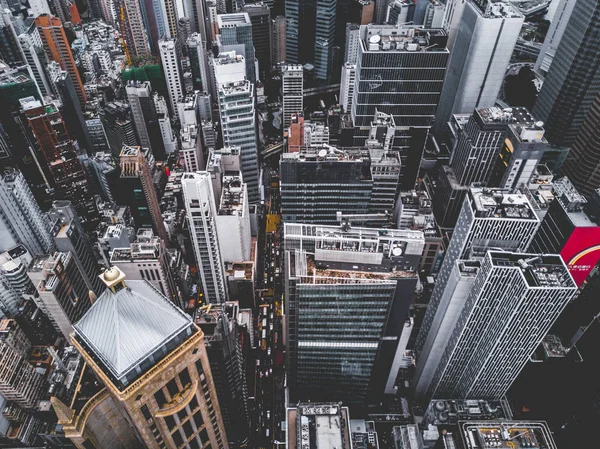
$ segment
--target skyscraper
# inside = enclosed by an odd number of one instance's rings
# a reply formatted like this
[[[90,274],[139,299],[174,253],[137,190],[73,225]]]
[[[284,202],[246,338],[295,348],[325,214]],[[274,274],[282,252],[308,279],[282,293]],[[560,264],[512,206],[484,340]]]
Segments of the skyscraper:
[[[600,260],[600,222],[585,210],[586,200],[571,183],[569,179],[565,177],[553,182],[552,186],[554,199],[550,204],[528,249],[529,252],[559,254],[567,266],[578,287],[582,285],[590,272]]]
[[[249,16],[252,26],[252,38],[255,49],[255,55],[258,62],[259,68],[260,79],[265,79],[269,72],[271,67],[271,51],[272,35],[270,13],[270,8],[264,2],[244,5],[244,10]]]
[[[427,389],[426,397],[447,398],[468,398],[501,399],[539,345],[568,302],[576,295],[577,288],[564,263],[558,255],[539,255],[535,254],[488,251],[476,273],[472,286],[462,306],[456,323],[445,336],[448,342],[441,358],[435,369],[435,374]]]
[[[474,109],[494,106],[504,79],[505,72],[525,18],[512,4],[502,2],[485,4],[483,8],[474,0],[468,0],[464,6],[461,22],[462,26],[458,30],[443,89],[435,119],[435,133],[443,132],[452,114],[472,113]]]
[[[222,303],[227,300],[227,295],[224,266],[219,247],[218,233],[216,227],[217,210],[215,204],[215,196],[212,185],[211,176],[209,172],[198,172],[196,173],[184,173],[182,180],[182,187],[187,215],[188,225],[205,298],[206,303]]]
[[[189,317],[145,281],[130,281],[125,284],[123,273],[114,267],[101,275],[107,288],[87,314],[76,324],[72,342],[106,388],[96,402],[106,401],[110,397],[124,415],[128,416],[131,429],[147,448],[176,448],[186,444],[196,447],[228,448],[227,439],[202,333]],[[83,447],[96,444],[102,436],[78,431],[71,438]],[[112,317],[107,331],[107,316]]]
[[[286,21],[285,17],[281,16],[277,16],[273,21],[272,26],[273,29],[272,34],[273,38],[272,41],[272,54],[271,58],[273,65],[277,65],[286,61]]]
[[[152,145],[148,130],[142,102],[147,103],[151,101],[151,87],[150,82],[139,83],[135,81],[128,81],[126,88],[127,98],[130,105],[133,119],[140,145],[145,148],[149,148],[152,152]]]
[[[68,72],[82,107],[85,105],[86,97],[82,81],[72,54],[70,45],[65,34],[61,20],[55,17],[45,14],[38,16],[35,20],[35,25],[42,41],[44,49],[49,60],[59,63],[62,69]]]
[[[283,116],[283,130],[286,131],[290,124],[291,114],[303,113],[303,69],[301,65],[286,65],[282,67]]]
[[[51,91],[51,87],[45,72],[45,63],[44,50],[35,45],[33,37],[29,34],[25,34],[18,35],[19,44],[28,64],[38,86],[43,95],[48,95]]]
[[[244,55],[246,66],[246,79],[253,83],[256,82],[255,49],[253,38],[253,27],[248,13],[243,13],[221,14],[217,15],[217,23],[219,35],[218,42],[223,47],[222,51],[238,50],[233,46],[243,46]]]
[[[517,252],[526,250],[539,224],[539,220],[527,198],[522,194],[512,194],[502,189],[470,188],[465,200],[441,268],[418,335],[415,347],[418,355],[414,386],[417,397],[423,396],[427,390],[447,343],[448,336],[455,325],[461,310],[455,306],[452,297],[457,284],[456,266],[459,260],[470,260],[484,256],[487,249],[496,248]]]
[[[365,406],[367,402],[377,403],[384,392],[390,392],[394,386],[399,367],[399,356],[405,349],[400,344],[402,333],[417,282],[416,270],[424,245],[423,234],[419,231],[356,228],[346,229],[335,226],[292,224],[285,223],[284,228],[285,254],[285,288],[287,328],[287,379],[290,390],[290,401],[327,401],[338,399],[349,405]]]
[[[110,147],[110,150],[114,157],[119,157],[121,151],[124,145],[131,146],[138,146],[138,140],[135,131],[133,122],[131,118],[131,110],[129,104],[122,102],[110,102],[100,112],[100,117],[105,130],[107,139]]]
[[[340,87],[340,96],[339,103],[342,107],[345,112],[351,111],[352,107],[352,103],[354,95],[355,84],[356,78],[356,65],[349,62],[345,62],[342,68]]]
[[[97,211],[89,188],[87,179],[77,153],[76,143],[71,139],[67,127],[58,110],[53,104],[43,105],[32,97],[21,99],[21,104],[36,143],[38,156],[44,164],[42,170],[46,176],[46,181],[54,191],[54,198],[72,201],[85,225],[91,225],[96,218]]]
[[[165,75],[173,118],[178,119],[177,102],[183,95],[183,80],[180,65],[180,52],[179,52],[176,39],[162,38],[159,42],[160,57]]]
[[[219,84],[219,107],[224,147],[239,147],[241,151],[241,168],[244,181],[247,185],[249,203],[257,203],[260,199],[258,152],[258,147],[256,131],[255,100],[254,84],[247,80]]]
[[[186,44],[193,78],[194,88],[202,91],[207,92],[212,96],[216,93],[213,92],[208,73],[208,64],[205,46],[199,33],[194,33],[187,39]]]
[[[125,30],[125,35],[124,37],[130,56],[145,56],[149,54],[149,48],[148,35],[145,30],[142,12],[140,2],[133,0],[122,0],[119,6],[115,8],[115,15],[120,28]]]
[[[377,111],[392,115],[398,130],[394,139],[394,149],[398,150],[402,161],[401,176],[401,184],[407,189],[413,189],[425,145],[425,141],[433,122],[442,90],[449,54],[446,48],[446,33],[442,30],[429,30],[413,26],[362,25],[360,29],[355,88],[351,112],[355,132],[354,139],[354,146],[363,146],[368,138],[370,124]],[[423,83],[422,79],[427,79],[428,83]]]
[[[3,173],[0,180],[0,208],[2,212],[0,222],[0,250],[5,251],[19,244],[23,244],[32,255],[40,255],[50,252],[54,245],[50,233],[48,220],[42,213],[22,173],[16,170],[8,170]]]
[[[0,54],[4,62],[12,66],[18,66],[26,63],[25,56],[21,50],[15,29],[12,23],[12,15],[4,11],[0,11]]]
[[[576,1],[566,0],[560,0],[555,10],[554,15],[535,64],[535,71],[546,75],[549,70],[570,18]]]
[[[2,342],[0,345],[0,357],[2,370],[0,368],[0,395],[10,401],[25,409],[35,410],[46,386],[43,375],[38,372],[35,367],[28,362],[26,354],[23,354]]]
[[[580,0],[575,3],[569,20],[565,27],[563,36],[558,47],[533,110],[534,115],[545,122],[547,131],[546,138],[552,146],[561,148],[569,147],[573,144],[586,117],[600,91],[600,59],[598,53],[600,22],[600,4],[592,0]]]

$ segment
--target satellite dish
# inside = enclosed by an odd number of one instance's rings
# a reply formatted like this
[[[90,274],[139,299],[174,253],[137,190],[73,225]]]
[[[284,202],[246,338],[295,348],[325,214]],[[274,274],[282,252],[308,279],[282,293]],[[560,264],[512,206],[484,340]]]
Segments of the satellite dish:
[[[392,252],[393,256],[398,256],[402,255],[402,249],[399,247],[395,247]]]
[[[370,37],[369,42],[372,43],[379,43],[381,39],[381,36],[379,35],[374,35]]]
[[[542,121],[537,121],[535,124],[535,126],[540,128],[544,126],[544,122]]]
[[[325,157],[327,154],[327,150],[323,149],[319,151],[318,156],[321,158]]]

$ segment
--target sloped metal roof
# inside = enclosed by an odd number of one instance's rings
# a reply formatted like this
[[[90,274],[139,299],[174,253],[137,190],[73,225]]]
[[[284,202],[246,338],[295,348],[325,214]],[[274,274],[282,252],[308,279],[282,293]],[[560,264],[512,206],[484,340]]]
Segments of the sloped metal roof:
[[[192,324],[191,318],[178,308],[145,280],[137,281],[131,280],[126,283],[126,287],[114,293],[107,288],[81,320],[74,325],[76,335],[88,345],[117,379],[121,377],[172,338]]]

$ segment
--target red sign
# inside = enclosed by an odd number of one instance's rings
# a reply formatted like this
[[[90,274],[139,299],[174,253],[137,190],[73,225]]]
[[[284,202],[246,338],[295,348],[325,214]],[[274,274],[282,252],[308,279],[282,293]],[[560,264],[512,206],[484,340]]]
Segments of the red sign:
[[[560,254],[568,268],[578,287],[582,285],[591,270],[593,269],[600,259],[600,227],[580,227],[575,229],[567,241]]]

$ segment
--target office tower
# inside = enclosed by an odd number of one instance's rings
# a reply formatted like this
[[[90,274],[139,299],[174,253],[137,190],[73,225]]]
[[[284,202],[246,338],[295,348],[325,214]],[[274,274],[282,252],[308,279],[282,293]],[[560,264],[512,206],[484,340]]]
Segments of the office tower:
[[[75,261],[75,255],[70,252],[56,252],[49,256],[42,256],[34,258],[29,267],[28,275],[35,288],[37,296],[36,302],[41,309],[48,317],[54,326],[57,332],[61,333],[63,337],[68,339],[73,330],[72,325],[80,319],[91,307],[90,291],[83,274]]]
[[[272,23],[272,51],[271,60],[273,65],[277,65],[286,61],[286,18],[280,15],[275,18]]]
[[[253,27],[248,13],[219,14],[217,17],[217,22],[219,33],[219,43],[224,47],[222,51],[227,51],[235,49],[237,52],[237,48],[229,48],[235,46],[243,46],[243,55],[245,59],[246,67],[246,79],[253,83],[256,82],[255,53],[255,48],[253,38]]]
[[[52,81],[61,103],[59,107],[60,113],[71,136],[87,154],[91,154],[93,150],[93,143],[85,121],[81,106],[78,100],[77,95],[68,72],[61,70],[59,74]]]
[[[219,106],[223,139],[223,146],[239,147],[241,151],[241,168],[244,181],[247,186],[249,203],[257,203],[260,198],[259,173],[255,112],[254,85],[249,80],[219,84]]]
[[[304,122],[303,131],[304,136],[303,137],[304,145],[311,147],[312,146],[321,146],[329,144],[329,129],[324,122],[313,122],[308,120]]]
[[[420,397],[424,395],[438,366],[452,328],[454,328],[460,312],[452,301],[452,294],[466,293],[464,289],[458,289],[459,279],[457,272],[460,265],[459,261],[482,257],[488,249],[499,249],[516,252],[525,251],[539,225],[539,220],[527,198],[522,194],[512,194],[504,190],[471,187],[465,199],[456,226],[437,279],[415,346],[418,355],[414,386],[416,394]]]
[[[187,39],[186,44],[192,73],[194,89],[206,92],[212,93],[211,84],[209,80],[208,69],[208,64],[205,46],[199,33],[194,33]]]
[[[45,72],[46,58],[43,49],[35,44],[33,37],[29,34],[22,34],[18,36],[19,44],[32,73],[33,73],[35,81],[43,95],[48,95],[51,91],[51,87]]]
[[[101,119],[97,118],[93,118],[91,119],[87,119],[85,122],[92,144],[92,152],[109,152],[110,150],[108,143],[108,139],[103,125]]]
[[[352,108],[352,101],[354,96],[354,92],[356,77],[356,65],[349,62],[345,62],[342,68],[340,88],[340,94],[339,103],[345,112],[349,112]]]
[[[463,200],[471,184],[475,183],[508,189],[514,189],[524,185],[528,185],[535,169],[547,149],[547,143],[544,138],[545,131],[542,123],[536,121],[526,108],[521,107],[502,110],[496,107],[475,109],[465,123],[456,115],[450,125],[457,136],[456,145],[452,153],[449,166],[444,166],[440,172],[434,200],[434,205],[439,224],[444,227],[453,227],[457,220]]]
[[[312,437],[317,441],[323,442],[331,447],[342,449],[350,449],[352,445],[349,409],[340,403],[314,403],[300,403],[293,407],[288,407],[286,415],[286,439],[286,447],[290,449],[301,449],[307,445],[306,441],[310,441]]]
[[[198,33],[201,35],[203,42],[207,42],[210,34],[210,30],[207,30],[207,19],[208,19],[205,8],[206,7],[206,3],[199,0],[183,0],[183,14],[178,13],[178,17],[182,17],[184,16],[190,18],[191,31],[194,33]],[[176,6],[179,10],[179,5]]]
[[[181,54],[178,48],[176,39],[162,38],[159,42],[160,57],[165,75],[173,117],[174,119],[178,119],[177,110],[177,102],[179,98],[183,96],[183,81],[179,62]]]
[[[227,302],[222,305],[210,306],[199,310],[196,322],[204,334],[208,359],[215,384],[216,391],[230,447],[244,447],[248,442],[250,434],[250,419],[248,405],[248,389],[246,375],[248,356],[247,352],[248,344],[245,333],[241,327],[239,313],[239,304],[235,302]]]
[[[31,286],[31,282],[27,274],[27,270],[32,260],[32,256],[23,245],[18,245],[1,254],[0,255],[0,272],[7,284],[18,294],[22,294],[28,290]]]
[[[181,305],[175,278],[170,266],[170,258],[164,241],[154,235],[150,229],[143,228],[138,231],[136,241],[127,247],[114,248],[110,256],[110,265],[118,267],[130,280],[146,280],[151,284],[164,296],[177,305]]]
[[[366,25],[374,22],[375,6],[375,2],[371,0],[352,0],[348,2],[346,20],[338,20],[338,39],[342,39],[337,42],[340,46],[344,44],[345,38],[348,36],[343,32],[346,30],[349,23],[361,25]],[[344,15],[344,5],[338,4],[340,12]]]
[[[131,116],[131,110],[129,104],[122,102],[109,102],[100,112],[100,117],[106,132],[107,137],[111,152],[113,156],[118,157],[124,145],[125,146],[134,146],[138,145],[138,141]]]
[[[124,203],[130,205],[133,218],[136,223],[136,227],[151,226],[159,237],[165,242],[169,241],[168,235],[165,228],[155,187],[154,188],[153,179],[148,158],[150,155],[149,150],[144,150],[139,147],[135,147],[123,146],[120,156],[120,169],[121,167],[120,183],[123,187],[123,194],[129,196],[128,201]]]
[[[183,158],[185,171],[194,172],[202,170],[204,167],[204,159],[203,154],[202,141],[197,123],[185,124],[180,131],[180,140],[181,144],[180,149],[180,154]]]
[[[172,37],[176,37],[176,34],[171,34],[172,30],[176,33],[175,23],[169,24],[169,20],[167,16],[167,8],[173,9],[173,2],[170,0],[165,1],[151,0],[144,0],[139,2],[138,6],[140,15],[142,32],[145,32],[150,49],[150,53],[156,55],[158,52],[158,42],[160,38],[164,37],[168,38]],[[173,11],[171,11],[171,20],[175,19]],[[126,1],[125,6],[129,6]]]
[[[354,65],[357,63],[358,55],[358,51],[360,39],[360,25],[355,23],[347,23],[346,26],[346,38],[345,45],[344,62],[346,62]]]
[[[70,137],[66,124],[58,110],[53,104],[44,106],[32,97],[21,99],[22,108],[31,130],[40,160],[44,165],[42,169],[50,186],[54,191],[54,197],[58,199],[68,199],[72,201],[85,224],[90,224],[96,217],[97,213],[83,168],[78,158],[76,144]]]
[[[503,398],[510,386],[548,332],[560,313],[577,292],[577,288],[564,263],[558,255],[544,255],[488,251],[476,272],[472,287],[462,302],[457,322],[445,337],[448,342],[430,383],[426,388],[428,397],[445,398],[471,398],[498,399]]]
[[[17,36],[11,18],[13,16],[5,11],[0,11],[0,55],[5,63],[11,66],[19,66],[25,64],[26,60],[25,56],[21,50]]]
[[[354,146],[362,146],[368,137],[368,127],[377,111],[392,115],[398,130],[393,143],[399,151],[402,163],[401,182],[405,189],[413,189],[419,168],[426,138],[433,121],[442,89],[449,53],[445,46],[447,37],[443,30],[429,30],[411,26],[387,26],[365,25],[360,27],[360,37],[355,86],[351,115],[355,129]],[[406,104],[407,92],[413,92],[415,99],[410,104]],[[426,77],[430,81],[425,85],[421,80]]]
[[[46,386],[43,375],[37,372],[36,368],[27,361],[27,355],[19,352],[4,343],[0,343],[0,357],[2,369],[0,369],[0,395],[7,400],[13,402],[24,409],[28,409],[35,410]]]
[[[147,448],[175,448],[187,444],[196,447],[228,448],[224,426],[205,348],[203,334],[189,317],[145,281],[130,281],[125,284],[123,273],[114,267],[102,275],[107,288],[87,314],[76,325],[72,339],[74,345],[106,388],[95,400],[101,406],[103,401],[111,401],[129,419],[130,429]],[[75,435],[68,436],[82,448],[97,445],[101,435],[87,433],[85,427]],[[107,330],[106,316],[112,317]]]
[[[443,27],[445,12],[445,4],[438,0],[429,0],[426,7],[425,14],[423,20],[423,26],[426,28],[439,28]]]
[[[587,201],[575,188],[568,178],[564,177],[553,182],[552,186],[554,199],[550,204],[544,217],[528,248],[529,252],[560,254],[577,285],[581,287],[590,272],[600,260],[600,224],[597,219],[586,212],[585,207]]]
[[[569,152],[568,158],[565,162],[562,172],[567,175],[580,192],[589,197],[594,196],[594,192],[600,185],[600,165],[599,161],[600,153],[600,142],[598,139],[597,131],[600,120],[600,94],[599,94],[590,109]]]
[[[134,0],[124,0],[117,6],[115,6],[115,17],[120,30],[125,30],[125,35],[123,36],[129,57],[145,56],[149,55],[149,47],[148,36],[145,29],[143,15],[141,8],[140,3]]]
[[[152,100],[156,111],[156,115],[165,153],[170,154],[174,153],[178,146],[177,138],[175,133],[172,128],[167,104],[164,97],[155,92],[152,95]]]
[[[207,303],[222,303],[227,300],[224,267],[219,248],[218,232],[216,228],[216,220],[217,212],[215,204],[215,197],[209,172],[185,173],[182,179],[182,186],[189,229],[205,299]]]
[[[290,124],[291,114],[303,113],[303,69],[301,65],[286,65],[282,67],[283,117],[283,130],[286,131]]]
[[[405,24],[411,22],[416,22],[415,16],[415,4],[414,0],[391,0],[387,7],[386,18],[385,23],[391,25]]]
[[[315,36],[313,64],[315,77],[320,80],[331,82],[337,78],[334,73],[337,69],[335,57],[335,51],[336,42],[335,38],[336,24],[336,12],[338,4],[336,0],[320,0],[316,1],[315,16],[316,23],[315,28]],[[303,42],[298,44],[304,46]],[[304,22],[301,26],[305,26]]]
[[[150,82],[146,82],[142,83],[133,81],[128,81],[126,88],[127,98],[130,105],[133,120],[139,141],[141,147],[153,149],[147,126],[146,115],[151,111],[143,111],[149,107],[148,103],[151,101],[151,87]]]
[[[190,19],[186,17],[182,17],[177,20],[177,32],[176,36],[181,45],[185,45],[189,37],[192,35]]]
[[[61,20],[55,17],[45,14],[37,17],[34,22],[40,37],[47,56],[48,60],[57,62],[63,70],[67,71],[72,82],[76,93],[82,107],[85,105],[86,97],[82,81],[72,54],[70,45],[67,39]]]
[[[255,55],[259,68],[260,79],[264,79],[268,74],[271,67],[271,55],[272,35],[270,13],[270,8],[264,3],[259,3],[249,4],[245,5],[243,11],[248,14],[252,27],[252,38],[255,50]]]
[[[77,214],[70,201],[54,201],[48,214],[51,222],[51,228],[55,246],[60,252],[71,253],[73,259],[86,283],[87,289],[92,291],[96,294],[101,293],[102,285],[97,278],[99,271],[96,257],[91,244],[82,226],[80,218]]]
[[[23,244],[32,255],[41,255],[49,252],[54,246],[49,230],[49,223],[39,207],[22,173],[16,170],[8,170],[1,174],[0,183],[0,226],[0,251],[6,251],[19,244]]]
[[[547,131],[546,138],[552,146],[562,148],[572,146],[596,98],[600,92],[599,74],[600,61],[597,55],[597,41],[593,36],[597,35],[600,24],[600,5],[596,2],[587,0],[574,2],[573,9],[556,52],[533,110],[534,115],[545,122]]]
[[[465,4],[461,21],[465,26],[458,29],[454,50],[450,59],[447,73],[435,120],[435,132],[439,133],[444,130],[452,114],[471,113],[474,109],[494,106],[504,79],[505,72],[525,18],[511,3],[490,3],[483,11],[473,0],[468,0]]]
[[[398,371],[401,355],[406,348],[400,344],[402,333],[417,282],[416,270],[423,250],[423,234],[419,231],[341,227],[284,223],[285,258],[285,312],[287,320],[287,380],[290,391],[290,401],[329,401],[336,398],[350,405],[359,406],[378,402],[383,393],[393,389]],[[334,314],[323,313],[327,310],[336,310]]]
[[[24,302],[22,294],[15,289],[9,282],[4,275],[4,273],[0,272],[0,316],[5,317],[14,317],[18,316],[20,308]]]
[[[231,51],[227,52],[221,52],[217,57],[209,59],[211,70],[210,72],[212,88],[216,94],[218,100],[219,84],[241,81],[245,78],[245,72],[246,68],[245,63],[245,58],[241,55],[236,53],[236,51]]]
[[[548,73],[550,67],[559,46],[572,13],[576,1],[564,0],[560,0],[555,11],[549,28],[538,56],[536,60],[534,69],[536,72],[544,75]]]

